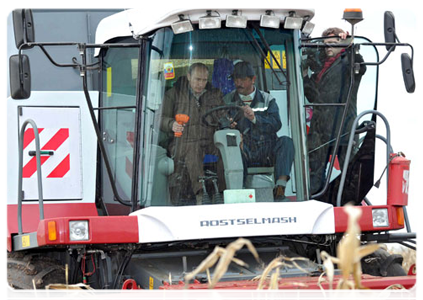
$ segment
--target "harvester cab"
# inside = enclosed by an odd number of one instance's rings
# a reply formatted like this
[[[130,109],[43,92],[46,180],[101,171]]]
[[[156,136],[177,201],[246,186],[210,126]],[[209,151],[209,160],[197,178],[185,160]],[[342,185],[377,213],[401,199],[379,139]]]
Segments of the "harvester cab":
[[[34,263],[34,274],[41,270],[41,265],[27,257],[32,253],[55,260],[58,265],[69,264],[71,283],[84,281],[97,288],[115,288],[138,285],[144,288],[180,288],[185,275],[195,269],[218,246],[225,246],[238,237],[248,238],[260,254],[260,262],[247,250],[237,255],[249,266],[232,263],[222,279],[221,288],[256,287],[250,280],[264,271],[263,264],[278,256],[308,258],[280,271],[280,276],[308,278],[307,285],[317,287],[316,276],[322,272],[320,251],[336,256],[336,247],[347,228],[347,216],[342,207],[349,202],[360,208],[362,216],[359,222],[362,242],[399,242],[413,249],[415,236],[411,229],[407,217],[409,160],[392,151],[388,121],[377,109],[378,68],[396,48],[413,48],[397,40],[392,12],[385,13],[385,43],[375,43],[354,33],[354,26],[363,19],[361,10],[345,10],[344,19],[352,25],[351,35],[334,31],[312,39],[314,10],[296,9],[240,9],[202,10],[175,11],[155,23],[144,23],[149,19],[145,11],[125,10],[103,19],[98,25],[95,44],[76,42],[43,42],[36,40],[31,9],[13,11],[17,54],[10,58],[9,132],[20,132],[19,136],[9,135],[8,157],[19,167],[10,172],[10,188],[16,190],[8,195],[8,248],[10,255],[9,282],[17,287],[26,287],[24,280],[19,281],[19,257]],[[50,93],[32,88],[29,52],[38,47],[56,67],[77,70],[82,80],[82,92],[63,91],[59,88]],[[373,205],[366,196],[374,184],[375,144],[378,138],[386,142],[388,197],[386,205]],[[371,286],[385,287],[388,283],[376,276],[404,275],[398,268],[399,258],[391,260],[385,252],[374,256],[385,263],[385,275],[363,264],[363,270],[379,281]],[[71,57],[71,63],[58,63],[49,53],[49,48],[76,47],[79,58]],[[414,92],[413,55],[402,54],[404,81],[408,92]],[[376,124],[380,118],[387,127],[387,137],[376,136]],[[207,272],[200,272],[191,284],[206,287]],[[386,46],[387,55],[380,61],[378,46]],[[410,288],[415,280],[403,279],[402,284]],[[394,233],[404,227],[408,233]]]

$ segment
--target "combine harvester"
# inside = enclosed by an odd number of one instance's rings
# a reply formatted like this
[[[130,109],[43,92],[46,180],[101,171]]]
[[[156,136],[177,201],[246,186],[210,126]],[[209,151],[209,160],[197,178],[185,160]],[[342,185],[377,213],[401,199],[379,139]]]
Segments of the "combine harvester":
[[[184,277],[197,268],[218,246],[224,248],[239,237],[248,239],[258,252],[258,262],[249,250],[238,250],[236,257],[249,265],[231,264],[214,289],[257,289],[258,281],[250,280],[262,273],[269,262],[282,255],[284,259],[307,258],[279,270],[279,288],[317,289],[319,277],[324,270],[321,252],[337,257],[337,247],[347,229],[348,218],[343,206],[349,202],[360,210],[361,244],[384,243],[399,243],[414,249],[416,234],[411,231],[407,214],[409,171],[410,161],[391,147],[389,122],[377,109],[378,68],[397,48],[410,49],[411,55],[401,54],[405,86],[409,94],[415,90],[412,45],[399,42],[395,33],[394,18],[391,12],[385,12],[385,43],[375,43],[354,33],[354,26],[363,19],[361,10],[345,10],[344,19],[352,25],[352,34],[345,39],[309,38],[313,27],[314,10],[296,9],[252,9],[180,10],[167,15],[155,23],[143,23],[145,12],[134,10],[122,11],[102,19],[97,28],[95,43],[73,42],[44,42],[37,39],[32,10],[23,9],[12,12],[17,54],[10,57],[10,97],[7,101],[8,127],[7,147],[8,169],[7,223],[8,281],[11,286],[24,289],[41,288],[53,283],[65,283],[65,267],[69,284],[84,283],[95,289],[116,289],[129,288],[156,289],[208,289],[207,271],[200,272],[187,283]],[[285,197],[274,199],[275,175],[271,158],[267,164],[244,167],[240,146],[242,132],[230,126],[228,121],[240,107],[231,105],[216,106],[203,114],[201,128],[213,131],[219,155],[207,155],[200,168],[205,174],[199,179],[203,193],[202,199],[194,195],[192,187],[180,194],[174,194],[176,170],[186,167],[187,160],[178,162],[168,146],[176,138],[161,129],[165,94],[188,74],[189,65],[200,62],[208,66],[208,89],[217,88],[225,95],[234,90],[233,69],[238,61],[248,61],[254,70],[256,88],[271,94],[277,104],[282,127],[276,134],[292,141],[295,150],[290,178],[285,188]],[[401,267],[403,258],[380,249],[361,260],[363,286],[373,289],[383,289],[396,283],[410,289],[416,282],[415,273],[406,274]],[[31,89],[31,70],[31,52],[42,50],[46,62],[81,77],[80,91],[69,91],[60,86],[51,86],[45,91]],[[308,84],[316,71],[322,68],[322,56],[328,48],[343,49],[342,74],[331,92],[336,95],[336,102],[313,101]],[[376,140],[386,148],[387,199],[384,205],[373,205],[366,196],[374,184],[374,170]],[[313,117],[331,123],[331,132],[319,132],[313,125]],[[311,134],[329,136],[328,140],[310,149]],[[60,48],[73,47],[79,52],[76,57],[61,55]],[[376,123],[386,127],[386,136],[376,135]],[[323,153],[319,168],[315,166],[314,153]],[[379,48],[386,48],[386,54],[380,59]],[[340,270],[335,270],[335,282],[340,276]],[[266,106],[255,112],[266,114]],[[219,174],[220,161],[224,167]]]

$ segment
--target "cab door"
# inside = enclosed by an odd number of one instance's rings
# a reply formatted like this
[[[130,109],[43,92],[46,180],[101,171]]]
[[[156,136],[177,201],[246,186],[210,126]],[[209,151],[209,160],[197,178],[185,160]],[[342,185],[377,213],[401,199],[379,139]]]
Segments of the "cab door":
[[[131,197],[132,178],[134,146],[134,132],[136,109],[136,88],[138,68],[138,48],[111,48],[104,52],[102,73],[103,75],[103,89],[101,98],[100,121],[103,142],[107,152],[117,190],[121,199],[129,201]],[[110,214],[122,213],[122,205],[115,200],[107,173],[103,162],[102,161],[101,176],[101,195],[107,206]]]

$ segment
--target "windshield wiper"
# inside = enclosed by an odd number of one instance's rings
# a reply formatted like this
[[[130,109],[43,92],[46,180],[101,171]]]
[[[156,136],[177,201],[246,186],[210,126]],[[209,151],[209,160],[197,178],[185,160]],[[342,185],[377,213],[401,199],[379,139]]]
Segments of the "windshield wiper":
[[[284,82],[280,80],[276,72],[273,68],[272,65],[265,54],[263,52],[260,46],[258,44],[260,51],[261,51],[273,73],[274,73],[280,84],[281,84],[285,83],[288,87],[290,84],[286,73],[281,66],[278,60],[275,56],[269,45],[258,27],[257,24],[251,24],[258,35],[261,41],[270,55],[272,56],[273,60],[277,65],[279,69],[285,77],[285,81]],[[257,44],[257,42],[254,37],[253,39]]]
[[[253,41],[256,48],[260,53],[262,57],[263,58],[265,59],[280,85],[284,84],[285,82],[281,80],[276,72],[271,65],[269,60],[254,36],[253,35],[249,30],[245,30],[244,32],[248,33],[249,36],[252,40]]]

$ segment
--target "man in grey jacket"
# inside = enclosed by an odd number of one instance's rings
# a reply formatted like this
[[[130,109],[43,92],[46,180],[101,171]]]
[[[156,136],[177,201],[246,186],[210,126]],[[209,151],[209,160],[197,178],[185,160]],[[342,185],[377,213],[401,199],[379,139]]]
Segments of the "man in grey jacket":
[[[275,166],[275,172],[276,186],[274,190],[275,200],[283,200],[285,197],[285,189],[287,182],[290,178],[290,173],[294,157],[294,148],[292,140],[288,136],[278,137],[277,133],[282,126],[279,113],[279,109],[274,98],[269,94],[263,91],[258,90],[254,85],[256,78],[254,70],[249,62],[243,61],[235,65],[232,77],[234,81],[236,89],[224,97],[225,103],[241,105],[245,115],[234,125],[241,133],[242,137],[242,143],[241,147],[244,167],[244,177],[248,167],[268,165]]]

